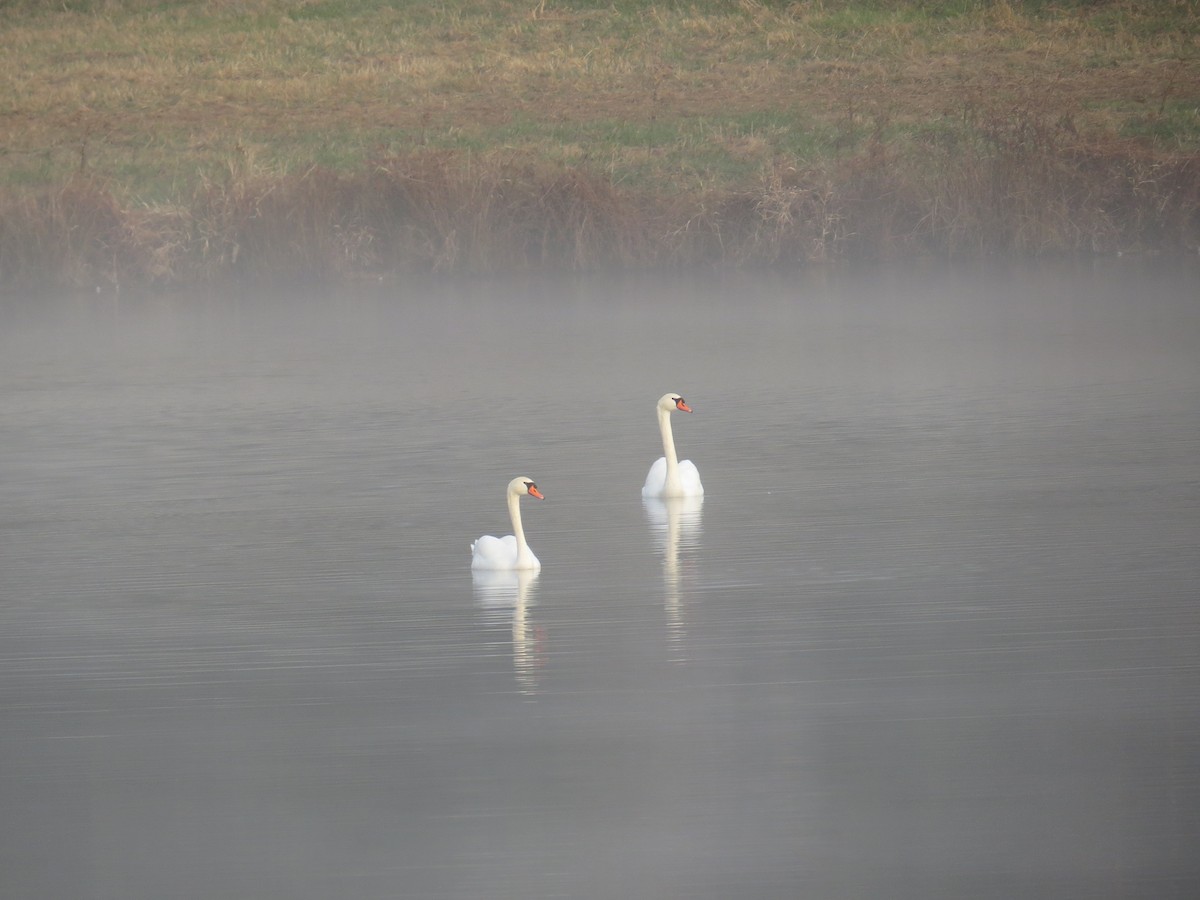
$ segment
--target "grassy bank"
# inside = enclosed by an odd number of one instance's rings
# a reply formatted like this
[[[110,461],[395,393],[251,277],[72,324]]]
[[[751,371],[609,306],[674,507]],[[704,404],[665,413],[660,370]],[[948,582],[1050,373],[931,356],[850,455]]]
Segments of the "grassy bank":
[[[1200,2],[870,2],[632,2],[462,0],[412,5],[365,0],[184,2],[69,0],[51,5],[16,0],[0,8],[0,284],[173,284],[239,278],[341,278],[406,272],[711,264],[802,264],[813,260],[1146,251],[1195,253],[1200,240]]]

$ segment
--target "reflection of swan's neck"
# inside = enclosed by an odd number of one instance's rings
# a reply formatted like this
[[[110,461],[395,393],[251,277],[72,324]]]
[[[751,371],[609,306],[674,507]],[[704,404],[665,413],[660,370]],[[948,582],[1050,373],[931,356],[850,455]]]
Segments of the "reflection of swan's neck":
[[[499,620],[511,617],[512,653],[514,670],[519,690],[525,694],[536,692],[538,672],[544,663],[543,630],[531,622],[530,612],[536,601],[536,586],[539,575],[536,569],[508,569],[504,570],[472,570],[472,578],[475,597],[478,604]]]
[[[670,411],[659,406],[657,412],[666,462],[665,488],[670,493],[677,493],[679,488],[678,460],[673,437]]]
[[[676,501],[666,503],[667,522],[664,551],[664,559],[665,571],[675,590],[678,590],[680,532],[682,503]]]
[[[534,631],[528,621],[528,598],[531,585],[538,576],[536,572],[522,570],[517,573],[517,596],[513,611],[512,624],[513,659],[514,671],[520,690],[524,693],[533,693],[537,686],[537,670],[539,663],[537,656],[537,643]]]
[[[667,519],[664,552],[664,580],[666,592],[666,607],[670,623],[673,629],[677,631],[682,628],[680,588],[679,546],[680,542],[680,524],[682,503],[674,499],[666,503]]]
[[[686,660],[686,633],[684,577],[681,556],[690,547],[694,549],[697,543],[701,527],[702,496],[675,497],[646,501],[646,508],[651,517],[651,523],[663,537],[663,559],[664,605],[667,621],[669,641],[673,649],[672,659],[678,663]]]
[[[529,561],[531,553],[524,535],[520,510],[520,495],[514,492],[509,492],[507,499],[511,522],[513,527],[513,532],[517,542],[517,555],[516,562],[518,566]]]

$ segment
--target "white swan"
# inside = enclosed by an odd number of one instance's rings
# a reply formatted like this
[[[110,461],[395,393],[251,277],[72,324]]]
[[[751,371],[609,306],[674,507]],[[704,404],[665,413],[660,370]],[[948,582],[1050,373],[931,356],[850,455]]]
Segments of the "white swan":
[[[528,494],[539,499],[545,498],[532,480],[523,476],[512,479],[507,488],[507,502],[514,533],[500,538],[490,535],[483,535],[472,544],[472,569],[499,570],[540,570],[540,563],[526,542],[522,526],[519,503],[521,496]]]
[[[642,496],[650,498],[675,497],[691,497],[703,495],[704,491],[697,468],[690,460],[678,461],[673,439],[670,415],[676,409],[688,413],[693,412],[680,395],[672,392],[664,395],[657,403],[657,414],[665,455],[654,462],[649,471],[642,489]]]

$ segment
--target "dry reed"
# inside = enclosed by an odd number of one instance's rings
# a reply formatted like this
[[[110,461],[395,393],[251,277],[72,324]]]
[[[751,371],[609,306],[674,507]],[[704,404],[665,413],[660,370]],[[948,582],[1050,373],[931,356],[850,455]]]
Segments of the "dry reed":
[[[0,280],[8,284],[119,285],[244,281],[325,281],[409,272],[470,273],[728,265],[800,265],[821,261],[929,256],[952,258],[1004,255],[1034,256],[1138,251],[1193,252],[1200,244],[1200,159],[1140,155],[1063,142],[1054,130],[1026,122],[998,127],[986,143],[953,149],[933,166],[879,143],[825,167],[775,161],[755,188],[660,196],[620,189],[600,174],[505,156],[485,158],[431,151],[381,157],[360,171],[338,173],[318,166],[296,175],[247,174],[202,182],[187,205],[123,206],[103,183],[79,175],[57,192],[8,200],[0,213]]]

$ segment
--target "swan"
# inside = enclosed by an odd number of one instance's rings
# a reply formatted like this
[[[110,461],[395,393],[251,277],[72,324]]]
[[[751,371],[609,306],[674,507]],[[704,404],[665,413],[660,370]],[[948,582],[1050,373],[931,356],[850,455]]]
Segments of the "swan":
[[[670,414],[675,410],[691,413],[691,409],[679,394],[671,392],[659,399],[656,409],[665,455],[654,462],[649,471],[642,489],[642,496],[650,498],[702,496],[704,492],[697,467],[689,460],[679,461],[675,450],[670,419]]]
[[[514,533],[500,538],[490,535],[483,535],[471,545],[472,555],[472,569],[495,570],[540,570],[540,563],[526,542],[522,526],[519,503],[521,496],[528,494],[538,499],[545,499],[532,479],[522,476],[514,479],[507,485],[507,502]]]

